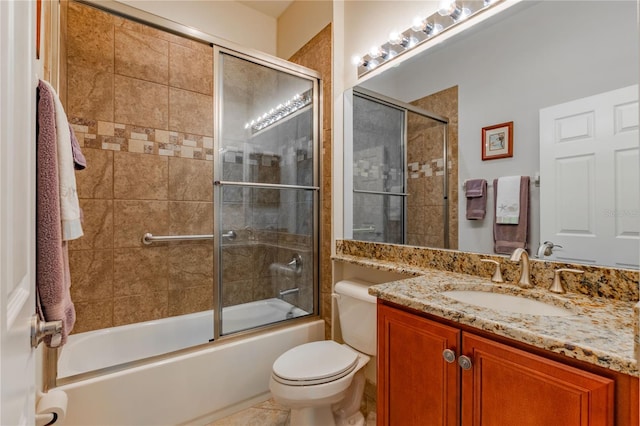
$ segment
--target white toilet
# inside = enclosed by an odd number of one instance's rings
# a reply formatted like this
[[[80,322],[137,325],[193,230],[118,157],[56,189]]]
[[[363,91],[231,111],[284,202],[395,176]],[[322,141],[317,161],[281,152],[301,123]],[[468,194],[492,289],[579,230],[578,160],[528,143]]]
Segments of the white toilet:
[[[360,406],[365,385],[364,368],[371,356],[376,355],[376,298],[368,294],[368,283],[353,279],[336,283],[334,296],[337,300],[338,311],[342,335],[346,344],[340,344],[332,340],[307,343],[293,348],[284,353],[274,362],[270,382],[270,390],[275,401],[282,405],[291,409],[290,426],[324,426],[341,425],[358,426],[364,424],[364,418],[360,410]]]

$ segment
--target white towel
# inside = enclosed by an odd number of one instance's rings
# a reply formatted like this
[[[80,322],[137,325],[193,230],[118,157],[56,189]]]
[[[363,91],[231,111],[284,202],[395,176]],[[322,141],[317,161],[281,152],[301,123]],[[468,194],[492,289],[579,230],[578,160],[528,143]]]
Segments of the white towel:
[[[60,203],[62,227],[62,237],[63,241],[73,240],[81,237],[83,234],[81,223],[81,217],[74,170],[74,163],[70,130],[67,116],[56,92],[48,82],[42,81],[47,85],[54,96],[57,147]]]
[[[520,190],[521,176],[508,176],[498,178],[497,192],[496,197],[496,223],[501,224],[518,224],[520,212]]]

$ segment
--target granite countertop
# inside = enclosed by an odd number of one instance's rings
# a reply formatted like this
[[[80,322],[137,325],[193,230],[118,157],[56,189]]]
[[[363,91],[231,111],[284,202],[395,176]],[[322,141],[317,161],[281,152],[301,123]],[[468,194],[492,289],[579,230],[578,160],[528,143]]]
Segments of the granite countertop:
[[[554,294],[545,289],[523,289],[511,283],[493,283],[487,278],[464,274],[395,264],[387,262],[342,255],[333,259],[341,261],[391,271],[414,275],[414,277],[371,286],[368,292],[380,299],[521,342],[572,358],[577,359],[629,375],[640,376],[634,353],[634,341],[638,341],[638,317],[634,310],[635,302],[630,302],[592,297],[574,293]],[[571,311],[571,316],[545,316],[521,314],[475,306],[446,297],[440,293],[452,290],[478,290],[526,296]]]

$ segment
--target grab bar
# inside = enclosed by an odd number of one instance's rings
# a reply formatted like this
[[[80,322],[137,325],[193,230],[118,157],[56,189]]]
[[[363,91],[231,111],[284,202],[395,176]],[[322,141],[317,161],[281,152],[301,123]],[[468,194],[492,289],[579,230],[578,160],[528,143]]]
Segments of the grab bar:
[[[211,240],[214,238],[214,234],[192,235],[161,236],[155,236],[150,233],[145,233],[142,238],[142,242],[146,245],[149,245],[155,242],[185,241],[204,240]],[[230,240],[234,240],[237,236],[236,232],[232,230],[222,234],[222,237]]]
[[[376,231],[375,225],[374,227],[373,225],[371,226],[360,228],[355,228],[354,227],[353,232],[358,232],[375,233]]]

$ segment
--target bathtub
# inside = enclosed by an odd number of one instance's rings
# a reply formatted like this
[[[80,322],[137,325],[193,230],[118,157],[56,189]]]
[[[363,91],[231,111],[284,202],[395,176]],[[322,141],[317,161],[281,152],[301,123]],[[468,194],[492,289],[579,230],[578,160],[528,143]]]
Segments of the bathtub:
[[[63,378],[172,352],[206,343],[213,337],[213,310],[133,324],[71,335],[61,353],[58,363],[58,378]],[[304,316],[308,313],[280,299],[273,298],[223,308],[223,334],[246,330],[265,324],[270,324],[285,320],[288,313],[293,317]]]
[[[64,425],[154,425],[205,424],[237,410],[269,398],[268,385],[272,364],[279,355],[296,345],[324,338],[324,322],[318,319],[271,330],[226,342],[220,342],[189,352],[66,384],[57,388],[67,393],[69,401]],[[65,346],[59,361],[59,377],[66,377],[176,350],[206,342],[213,335],[211,311],[194,314],[73,335]],[[307,313],[279,299],[270,299],[224,308],[223,333],[251,328],[256,325],[284,320],[287,313],[292,312],[296,317]]]

